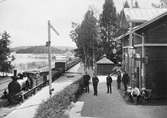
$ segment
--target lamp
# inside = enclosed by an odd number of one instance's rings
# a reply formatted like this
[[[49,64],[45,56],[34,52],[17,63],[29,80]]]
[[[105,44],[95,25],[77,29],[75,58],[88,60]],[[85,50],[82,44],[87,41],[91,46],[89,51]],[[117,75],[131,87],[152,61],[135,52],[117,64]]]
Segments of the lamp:
[[[133,58],[132,57],[134,56],[135,52],[135,48],[132,46],[128,48],[129,57]]]

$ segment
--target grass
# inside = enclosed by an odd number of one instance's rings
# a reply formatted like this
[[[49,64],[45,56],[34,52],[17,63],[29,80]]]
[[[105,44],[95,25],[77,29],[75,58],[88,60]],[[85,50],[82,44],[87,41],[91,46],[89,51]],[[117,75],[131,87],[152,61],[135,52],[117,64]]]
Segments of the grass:
[[[68,108],[68,107],[72,101],[75,102],[76,102],[79,97],[82,93],[82,89],[83,90],[81,86],[80,87],[81,81],[81,79],[79,80],[65,88],[65,89],[54,96],[52,98],[48,99],[49,100],[45,102],[40,105],[34,118],[61,118],[63,116],[64,112],[64,110]]]

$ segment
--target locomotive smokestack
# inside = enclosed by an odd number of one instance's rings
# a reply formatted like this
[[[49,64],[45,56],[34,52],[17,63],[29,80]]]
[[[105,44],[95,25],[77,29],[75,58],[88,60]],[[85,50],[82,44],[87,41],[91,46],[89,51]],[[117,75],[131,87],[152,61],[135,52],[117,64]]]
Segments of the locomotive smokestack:
[[[14,70],[14,76],[17,76],[17,70]]]

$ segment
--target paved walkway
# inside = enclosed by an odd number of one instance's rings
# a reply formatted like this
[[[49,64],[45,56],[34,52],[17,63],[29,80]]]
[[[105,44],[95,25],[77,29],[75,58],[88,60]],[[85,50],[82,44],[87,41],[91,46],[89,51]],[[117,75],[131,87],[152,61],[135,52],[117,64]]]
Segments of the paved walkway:
[[[34,116],[39,105],[40,104],[44,101],[48,99],[49,97],[49,91],[48,93],[49,89],[48,86],[46,86],[35,95],[30,98],[20,105],[14,110],[5,117],[6,118],[33,118],[33,116]],[[72,68],[68,71],[68,73],[61,77],[53,83],[52,82],[52,86],[54,89],[53,94],[55,94],[62,90],[67,86],[71,84],[75,81],[79,79],[81,76],[81,74],[80,74],[83,70],[81,66],[81,64],[78,64]]]
[[[98,87],[98,96],[93,96],[93,89],[92,85],[90,85],[90,89],[91,89],[90,93],[86,93],[80,98],[80,102],[84,102],[84,104],[81,113],[82,118],[88,117],[103,118],[166,118],[167,114],[166,112],[167,110],[167,105],[154,106],[138,105],[131,104],[127,104],[122,97],[116,87],[116,81],[113,81],[113,87],[112,85],[113,90],[112,94],[107,94],[106,91],[105,77],[99,77],[100,79],[100,83]]]

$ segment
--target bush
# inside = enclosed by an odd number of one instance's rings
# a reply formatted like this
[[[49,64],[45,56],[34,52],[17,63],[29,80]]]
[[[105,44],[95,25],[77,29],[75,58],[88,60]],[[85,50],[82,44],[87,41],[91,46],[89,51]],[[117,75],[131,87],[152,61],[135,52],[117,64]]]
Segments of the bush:
[[[72,101],[75,102],[76,102],[79,97],[82,93],[83,88],[79,85],[82,83],[82,79],[81,79],[77,81],[65,88],[65,89],[54,96],[52,98],[48,99],[49,100],[45,102],[40,105],[35,116],[35,118],[62,118],[60,117],[64,114],[64,110],[69,106]]]

